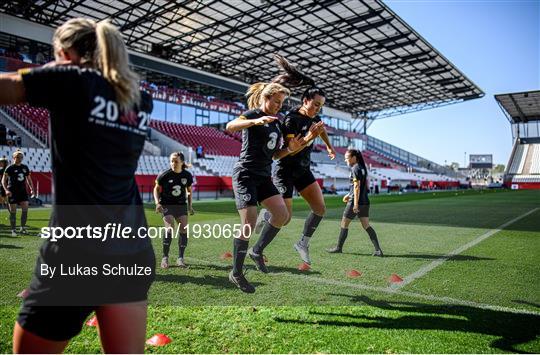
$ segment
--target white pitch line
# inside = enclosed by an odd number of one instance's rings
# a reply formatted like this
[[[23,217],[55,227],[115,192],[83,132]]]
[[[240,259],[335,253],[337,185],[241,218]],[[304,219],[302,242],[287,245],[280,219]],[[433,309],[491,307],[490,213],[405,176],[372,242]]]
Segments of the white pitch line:
[[[496,311],[500,311],[518,314],[527,314],[540,316],[540,312],[523,309],[519,309],[513,308],[480,303],[447,297],[442,297],[411,292],[403,291],[398,291],[387,288],[371,286],[329,279],[306,275],[301,275],[286,273],[269,273],[269,275],[284,276],[295,278],[299,278],[318,283],[336,286],[348,287],[363,290],[406,296],[413,298],[417,298],[432,301],[448,303],[455,305],[459,305]]]
[[[437,259],[413,273],[403,278],[403,282],[391,284],[388,289],[395,290],[399,290],[417,279],[422,277],[454,256],[455,256],[478,244],[484,240],[499,232],[508,226],[516,222],[537,211],[540,208],[535,208],[501,225],[495,229],[490,230],[464,245]]]
[[[530,310],[499,306],[458,299],[447,297],[442,297],[411,292],[394,290],[386,287],[377,287],[331,279],[327,279],[319,277],[307,275],[294,274],[282,272],[275,273],[269,272],[268,276],[283,276],[291,278],[302,279],[308,282],[344,287],[368,291],[377,292],[395,295],[399,295],[436,302],[447,303],[455,305],[459,305],[488,310],[499,311],[517,314],[526,314],[540,316],[540,312]],[[186,258],[186,259],[209,265],[226,266],[231,266],[231,263],[218,263],[191,257]]]

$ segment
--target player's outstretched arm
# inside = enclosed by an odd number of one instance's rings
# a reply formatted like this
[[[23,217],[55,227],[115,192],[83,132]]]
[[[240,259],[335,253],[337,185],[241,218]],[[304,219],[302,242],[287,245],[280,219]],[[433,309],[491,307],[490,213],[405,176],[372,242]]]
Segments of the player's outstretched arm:
[[[21,75],[17,73],[13,72],[13,73],[0,74],[0,105],[18,104],[26,101],[26,97],[24,85]]]

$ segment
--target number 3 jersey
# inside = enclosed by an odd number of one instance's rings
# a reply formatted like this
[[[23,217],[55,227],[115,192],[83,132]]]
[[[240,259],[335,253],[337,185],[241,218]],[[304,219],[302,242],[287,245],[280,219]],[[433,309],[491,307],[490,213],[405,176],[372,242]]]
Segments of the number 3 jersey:
[[[272,155],[281,147],[282,141],[282,123],[278,120],[262,125],[258,125],[252,126],[242,131],[242,147],[239,161],[237,165],[249,171],[254,174],[262,176],[271,176],[272,164]],[[268,115],[259,109],[245,111],[240,117],[241,119],[252,120]]]
[[[156,184],[162,188],[159,201],[163,205],[186,205],[186,188],[191,186],[193,182],[193,178],[191,173],[183,169],[180,173],[175,173],[172,169],[168,169],[159,175],[156,180]]]
[[[18,165],[12,164],[5,169],[4,174],[8,176],[8,181],[7,186],[9,190],[18,191],[23,191],[27,188],[25,187],[26,181],[26,177],[30,175],[30,170],[26,165],[22,164]]]

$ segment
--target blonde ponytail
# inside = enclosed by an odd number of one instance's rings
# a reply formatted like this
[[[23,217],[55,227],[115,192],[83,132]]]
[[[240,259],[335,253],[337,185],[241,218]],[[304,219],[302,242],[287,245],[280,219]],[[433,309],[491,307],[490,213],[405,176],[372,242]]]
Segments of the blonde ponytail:
[[[114,88],[117,101],[122,111],[129,111],[140,101],[139,78],[128,66],[128,53],[121,34],[118,29],[107,21],[96,22],[90,19],[80,18],[75,18],[67,21],[56,30],[52,40],[56,51],[60,49],[67,50],[71,48],[75,50],[81,58],[80,63],[84,65],[88,65],[101,71],[104,77]]]
[[[249,109],[255,109],[259,107],[261,103],[261,97],[262,92],[267,84],[265,83],[260,82],[254,84],[250,86],[246,94],[248,98],[247,100]]]
[[[248,104],[248,108],[252,110],[260,107],[263,102],[263,98],[268,98],[277,93],[282,93],[289,97],[291,91],[280,84],[276,83],[264,83],[260,82],[254,84],[250,86],[246,94]]]
[[[128,53],[121,34],[118,29],[107,21],[102,21],[97,23],[95,31],[96,35],[96,61],[97,67],[102,73],[104,77],[114,88],[116,95],[116,99],[122,111],[128,111],[132,109],[134,105],[139,103],[140,99],[139,82],[139,77],[129,68]]]

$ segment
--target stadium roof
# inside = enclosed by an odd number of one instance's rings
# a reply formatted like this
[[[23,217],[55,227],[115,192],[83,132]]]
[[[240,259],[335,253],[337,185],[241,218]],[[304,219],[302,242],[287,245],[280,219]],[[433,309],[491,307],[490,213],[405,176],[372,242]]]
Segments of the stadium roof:
[[[280,53],[315,78],[318,84],[326,90],[328,105],[356,115],[379,118],[430,108],[481,97],[485,94],[430,44],[379,0],[323,0],[315,2],[310,0],[285,1],[267,0],[139,0],[43,1],[22,0],[3,3],[0,7],[1,12],[49,26],[58,26],[69,18],[83,16],[99,20],[110,18],[122,31],[131,49],[192,67],[249,83],[271,79],[278,73],[271,54]]]
[[[495,98],[503,111],[511,123],[523,123],[540,120],[540,90],[538,91],[533,91],[516,93],[512,93],[495,95]]]

